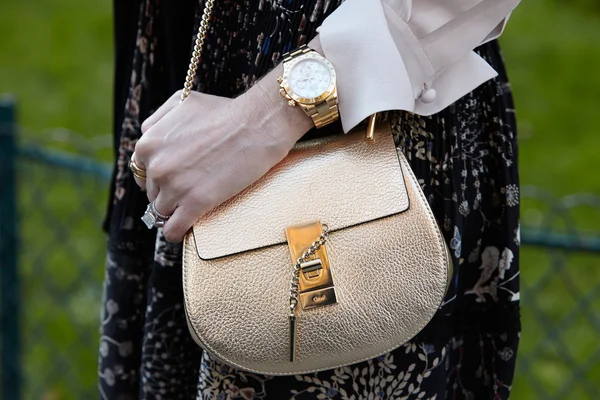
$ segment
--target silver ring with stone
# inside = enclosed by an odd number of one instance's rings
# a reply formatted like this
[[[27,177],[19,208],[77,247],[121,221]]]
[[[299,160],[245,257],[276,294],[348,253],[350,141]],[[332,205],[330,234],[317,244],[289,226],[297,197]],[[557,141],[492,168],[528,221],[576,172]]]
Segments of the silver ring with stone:
[[[155,201],[149,203],[145,212],[141,219],[149,230],[155,227],[159,228],[164,226],[166,222],[171,216],[160,213],[156,208]]]

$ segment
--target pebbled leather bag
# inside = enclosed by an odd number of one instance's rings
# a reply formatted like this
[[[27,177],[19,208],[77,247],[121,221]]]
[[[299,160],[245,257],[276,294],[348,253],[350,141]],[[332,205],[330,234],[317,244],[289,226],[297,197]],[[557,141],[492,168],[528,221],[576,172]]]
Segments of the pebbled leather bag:
[[[388,123],[371,126],[372,139],[356,132],[299,142],[284,159],[258,181],[198,220],[184,239],[183,272],[184,303],[189,329],[195,341],[218,359],[239,369],[270,375],[300,374],[335,368],[373,358],[397,348],[412,338],[430,321],[442,302],[452,273],[452,265],[446,245],[422,191],[405,157],[396,149]],[[189,94],[212,7],[211,0],[206,6],[182,101]]]

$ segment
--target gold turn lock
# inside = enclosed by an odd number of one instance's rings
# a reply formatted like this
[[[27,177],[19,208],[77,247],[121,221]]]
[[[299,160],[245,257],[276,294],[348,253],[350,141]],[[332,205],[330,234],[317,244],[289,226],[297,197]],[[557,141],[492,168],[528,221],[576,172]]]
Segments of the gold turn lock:
[[[337,303],[335,291],[325,244],[327,237],[327,230],[319,221],[308,225],[291,227],[286,227],[286,234],[294,268],[290,288],[289,337],[290,362],[294,362],[297,344],[297,304],[301,304],[303,311]]]
[[[301,270],[307,280],[311,280],[316,279],[321,275],[322,269],[322,263],[320,259],[316,259],[314,260],[308,261],[300,264]]]
[[[300,271],[298,285],[299,301],[303,310],[307,310],[337,303],[337,301],[327,251],[325,243],[317,250],[312,258],[300,264]],[[304,252],[321,234],[323,228],[319,221],[308,225],[291,227],[287,227],[286,232],[292,260],[296,260],[301,257]]]
[[[322,260],[318,258],[301,264],[301,272],[299,282],[299,294],[301,306],[305,310],[322,306],[334,304],[337,302],[332,278],[328,264],[325,269]]]
[[[303,310],[309,310],[313,308],[324,306],[337,303],[331,272],[328,265],[324,269],[323,264],[320,258],[317,258],[300,264],[300,279],[298,291],[300,294],[300,302]]]

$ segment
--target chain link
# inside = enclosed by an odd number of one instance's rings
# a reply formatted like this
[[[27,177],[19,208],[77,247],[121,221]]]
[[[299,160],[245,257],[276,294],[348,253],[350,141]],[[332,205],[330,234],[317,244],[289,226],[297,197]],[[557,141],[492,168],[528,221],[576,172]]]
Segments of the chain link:
[[[299,277],[302,263],[306,262],[311,257],[325,244],[328,239],[328,226],[324,224],[322,226],[322,232],[318,239],[312,243],[302,255],[302,256],[298,258],[294,266],[290,283],[290,316],[294,316],[298,302],[299,292]]]
[[[197,71],[199,62],[202,52],[214,4],[214,0],[206,0],[205,6],[196,38],[186,78],[180,100],[180,104],[188,97],[191,92],[193,84]]]

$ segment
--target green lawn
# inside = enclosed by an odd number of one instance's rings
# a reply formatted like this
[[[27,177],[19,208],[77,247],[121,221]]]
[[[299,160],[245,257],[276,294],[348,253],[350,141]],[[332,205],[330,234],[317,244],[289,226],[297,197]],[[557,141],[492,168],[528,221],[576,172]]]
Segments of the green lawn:
[[[514,91],[520,130],[520,170],[523,183],[539,185],[557,194],[587,191],[600,194],[600,178],[594,174],[600,143],[600,122],[598,118],[600,110],[600,12],[589,12],[593,9],[576,8],[569,2],[557,2],[545,0],[525,0],[523,5],[514,13],[502,42]]]
[[[19,166],[22,179],[20,209],[23,220],[21,261],[24,292],[23,316],[27,399],[94,398],[99,286],[102,275],[104,243],[99,227],[106,196],[104,183],[22,162]],[[600,4],[596,0],[524,0],[524,4],[514,13],[502,41],[514,92],[519,122],[521,183],[540,187],[557,196],[578,192],[589,192],[600,195],[600,178],[595,171],[600,149]],[[66,128],[88,138],[98,138],[109,148],[111,126],[112,56],[111,2],[82,2],[71,0],[40,0],[36,2],[0,2],[0,93],[12,93],[18,101],[20,123],[27,142],[47,142],[66,137],[60,132],[48,139],[46,130],[57,127]],[[548,399],[539,386],[551,393],[560,393],[572,372],[566,351],[576,364],[583,365],[597,349],[598,336],[585,314],[572,312],[578,307],[600,317],[600,299],[589,294],[600,282],[599,257],[579,254],[570,257],[566,268],[550,274],[547,286],[537,287],[552,263],[561,261],[561,254],[526,248],[522,256],[523,297],[524,330],[521,348],[522,356],[514,391],[515,399]],[[600,393],[600,365],[587,374],[588,383],[576,385],[560,398],[586,399],[586,389]],[[600,211],[587,209],[573,214],[580,228],[600,230]],[[526,226],[539,227],[543,216],[537,202],[524,200],[523,221]],[[547,339],[549,328],[548,324],[561,328],[559,336]],[[111,153],[91,151],[85,151],[107,160]],[[49,235],[48,228],[57,224],[62,227]],[[36,209],[43,199],[46,213]],[[79,143],[73,147],[84,150]]]
[[[100,133],[109,133],[111,125],[111,101],[113,68],[111,6],[111,1],[39,0],[34,2],[20,1],[3,1],[0,6],[0,52],[2,59],[0,66],[0,93],[5,92],[13,93],[17,98],[20,109],[20,122],[35,132],[53,127],[64,127],[91,136]]]

